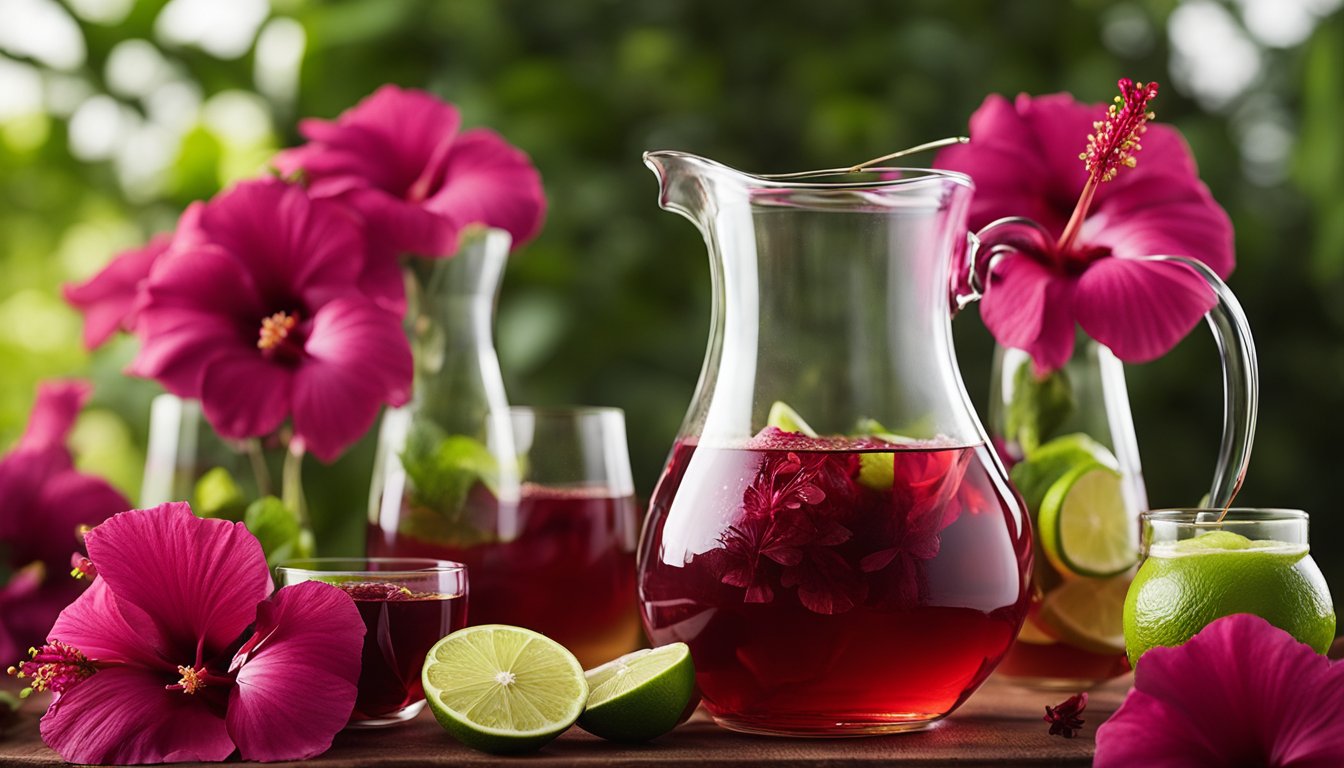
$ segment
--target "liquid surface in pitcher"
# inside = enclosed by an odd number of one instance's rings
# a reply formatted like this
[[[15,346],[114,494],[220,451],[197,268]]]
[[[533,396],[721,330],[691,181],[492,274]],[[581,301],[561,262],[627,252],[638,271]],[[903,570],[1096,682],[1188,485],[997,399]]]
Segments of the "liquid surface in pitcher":
[[[690,645],[704,702],[718,721],[740,730],[816,734],[920,728],[950,712],[981,684],[1012,644],[1028,605],[1019,565],[1029,548],[1029,535],[1008,524],[1018,510],[1016,497],[994,478],[995,464],[984,446],[952,446],[935,443],[895,446],[871,440],[811,438],[769,429],[744,445],[726,448],[679,442],[653,498],[641,583],[644,623],[653,645],[682,641]],[[698,521],[667,521],[675,499],[679,510],[695,509]],[[691,551],[682,563],[667,553],[689,547]],[[667,540],[692,530],[697,542]],[[692,461],[707,470],[688,481]]]

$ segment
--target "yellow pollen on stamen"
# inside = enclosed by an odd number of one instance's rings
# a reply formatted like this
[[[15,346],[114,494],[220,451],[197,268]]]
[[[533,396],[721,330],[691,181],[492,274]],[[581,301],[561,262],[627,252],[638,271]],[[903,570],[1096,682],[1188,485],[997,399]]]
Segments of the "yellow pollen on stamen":
[[[178,683],[183,688],[183,692],[187,694],[193,694],[203,687],[206,687],[206,683],[201,679],[199,673],[195,669],[184,666],[178,666],[177,670],[182,676]]]
[[[269,350],[280,346],[296,326],[298,321],[296,317],[292,316],[285,312],[277,312],[271,316],[263,319],[257,346],[260,350]]]

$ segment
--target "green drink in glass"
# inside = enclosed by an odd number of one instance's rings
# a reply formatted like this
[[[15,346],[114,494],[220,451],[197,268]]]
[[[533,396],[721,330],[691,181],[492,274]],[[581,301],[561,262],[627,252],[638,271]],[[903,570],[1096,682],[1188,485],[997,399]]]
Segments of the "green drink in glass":
[[[1296,510],[1230,509],[1225,515],[1217,509],[1152,510],[1141,515],[1141,542],[1142,564],[1126,596],[1123,621],[1126,649],[1131,665],[1136,665],[1144,652],[1153,647],[1181,645],[1217,618],[1238,613],[1256,614],[1323,654],[1333,642],[1337,620],[1326,582],[1309,551],[1307,514]]]

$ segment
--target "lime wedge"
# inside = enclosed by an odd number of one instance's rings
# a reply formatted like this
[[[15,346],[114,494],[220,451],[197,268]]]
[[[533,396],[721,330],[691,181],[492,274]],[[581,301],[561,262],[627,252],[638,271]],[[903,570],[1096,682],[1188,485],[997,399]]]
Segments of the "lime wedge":
[[[467,746],[495,754],[517,753],[539,749],[569,728],[578,718],[588,697],[588,686],[581,667],[573,655],[561,645],[538,633],[513,626],[485,625],[461,629],[440,640],[429,652],[421,675],[426,697],[437,720],[452,736]]]
[[[1063,574],[1105,579],[1125,572],[1138,560],[1135,519],[1126,504],[1121,473],[1095,461],[1075,467],[1052,484],[1041,502],[1037,517],[1041,545],[1050,563]]]
[[[1034,513],[1038,510],[1045,494],[1054,483],[1070,471],[1085,464],[1098,463],[1113,469],[1119,470],[1118,461],[1106,447],[1085,434],[1075,433],[1056,438],[1042,445],[1011,469],[1011,479],[1027,506]]]
[[[785,432],[800,433],[809,437],[817,437],[818,435],[794,409],[782,401],[775,401],[772,405],[767,418],[767,427],[775,427]]]
[[[593,734],[613,741],[634,742],[647,741],[669,732],[680,723],[695,695],[695,672],[688,646],[679,642],[655,648],[636,651],[588,671],[586,676],[590,691],[587,707],[578,720],[579,726]]]
[[[1125,651],[1123,624],[1124,604],[1130,581],[1127,575],[1106,579],[1078,579],[1067,581],[1046,595],[1041,605],[1038,619],[1062,642],[1097,654],[1119,654]]]

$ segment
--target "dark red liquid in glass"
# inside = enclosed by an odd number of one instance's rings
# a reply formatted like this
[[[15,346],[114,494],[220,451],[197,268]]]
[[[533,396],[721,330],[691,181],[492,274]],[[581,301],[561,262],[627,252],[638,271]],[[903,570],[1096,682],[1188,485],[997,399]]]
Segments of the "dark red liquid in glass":
[[[806,438],[776,432],[772,440],[755,439],[748,448],[715,448],[679,443],[654,496],[641,551],[640,590],[643,623],[654,646],[679,640],[690,644],[705,705],[724,724],[743,730],[820,734],[919,727],[952,711],[982,683],[1013,642],[1027,609],[1031,536],[1015,494],[1002,482],[985,447],[898,447],[872,441]]]
[[[511,538],[504,534],[470,547],[424,541],[402,533],[371,530],[368,549],[371,556],[429,557],[465,563],[470,585],[470,614],[473,625],[498,623],[522,626],[542,633],[569,648],[585,667],[594,666],[634,649],[640,636],[635,594],[635,550],[637,511],[632,496],[615,496],[603,488],[553,488],[526,484],[517,505],[502,505],[479,486],[468,499],[467,517],[489,521],[496,531],[515,530]]]
[[[427,653],[438,640],[466,624],[467,602],[464,595],[449,595],[414,592],[394,583],[337,584],[354,599],[366,627],[357,699],[351,722],[385,718],[422,699],[421,671]]]

